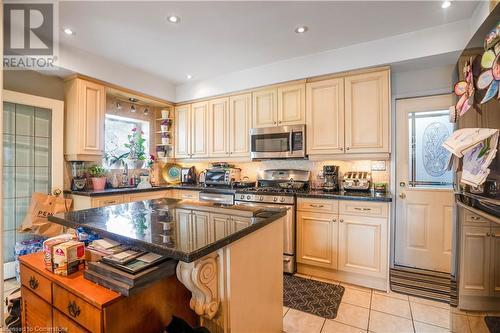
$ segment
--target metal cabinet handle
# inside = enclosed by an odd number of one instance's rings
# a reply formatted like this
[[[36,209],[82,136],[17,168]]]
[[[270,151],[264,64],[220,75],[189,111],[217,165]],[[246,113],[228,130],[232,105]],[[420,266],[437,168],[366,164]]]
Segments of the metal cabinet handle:
[[[279,121],[278,120],[278,124],[281,124],[283,122]]]
[[[342,219],[340,219],[340,222],[343,223],[345,221]]]
[[[276,121],[274,121],[273,124],[276,125]]]
[[[310,204],[310,207],[317,208],[323,208],[324,206],[325,205],[319,204],[320,205],[316,204]]]
[[[38,288],[39,284],[38,280],[34,277],[36,276],[31,276],[29,280],[29,284],[30,288],[34,290]]]
[[[339,150],[343,151],[344,148],[343,147],[339,147]]]
[[[68,304],[68,311],[71,316],[75,318],[79,316],[81,312],[80,308],[76,303],[75,301],[70,301]]]
[[[476,216],[471,216],[471,219],[475,221],[480,220],[480,217]]]
[[[488,232],[487,234],[486,232],[486,236],[489,237],[492,235]]]
[[[332,222],[336,223],[334,222],[337,222],[337,220],[338,219],[334,218],[333,217]]]
[[[356,207],[353,209],[361,211],[369,211],[372,209],[370,208],[362,208]]]
[[[490,235],[495,238],[497,236],[495,235],[497,234],[493,233]]]
[[[350,150],[350,147],[346,147],[346,150]]]

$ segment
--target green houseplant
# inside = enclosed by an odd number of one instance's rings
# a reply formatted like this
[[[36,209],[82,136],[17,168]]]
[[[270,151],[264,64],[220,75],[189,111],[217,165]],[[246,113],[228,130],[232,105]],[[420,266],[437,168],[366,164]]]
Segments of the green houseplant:
[[[92,166],[88,168],[88,173],[90,176],[92,181],[93,189],[96,191],[104,190],[106,181],[106,169],[103,167],[96,165]]]
[[[128,143],[124,144],[125,147],[129,149],[128,158],[128,164],[129,168],[134,169],[141,169],[144,163],[147,158],[145,151],[145,147],[144,145],[146,140],[143,136],[144,132],[137,129],[138,128],[133,128],[132,133],[128,135]]]

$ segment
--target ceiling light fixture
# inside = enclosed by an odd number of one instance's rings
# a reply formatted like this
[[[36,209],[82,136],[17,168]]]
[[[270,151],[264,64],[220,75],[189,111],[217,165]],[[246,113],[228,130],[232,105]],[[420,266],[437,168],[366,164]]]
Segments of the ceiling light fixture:
[[[171,15],[167,17],[168,21],[171,23],[178,23],[180,22],[180,18],[179,17],[174,15]]]
[[[192,75],[191,74],[187,74],[186,77],[188,79],[192,79]]]
[[[443,1],[443,2],[441,6],[444,10],[445,9],[451,6],[451,0],[447,0]]]
[[[145,116],[149,115],[149,111],[148,107],[146,107],[143,112],[143,113]]]
[[[69,35],[73,35],[73,32],[70,28],[66,28],[63,30],[65,34]]]
[[[130,109],[130,112],[135,113],[136,111],[136,109],[134,105],[132,105]]]
[[[308,29],[308,27],[306,26],[300,26],[296,28],[295,31],[296,33],[300,34],[305,33]]]

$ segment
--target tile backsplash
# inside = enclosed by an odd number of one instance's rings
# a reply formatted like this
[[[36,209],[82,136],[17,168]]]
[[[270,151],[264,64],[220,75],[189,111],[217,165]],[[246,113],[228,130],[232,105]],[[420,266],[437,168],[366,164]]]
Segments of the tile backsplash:
[[[372,171],[372,160],[340,161],[332,160],[322,161],[300,160],[265,160],[267,161],[249,162],[242,163],[234,162],[235,166],[242,169],[241,176],[243,177],[247,177],[251,180],[255,180],[257,175],[260,170],[271,169],[296,169],[307,170],[311,172],[311,181],[316,180],[321,173],[324,165],[338,165],[340,169],[341,178],[343,173],[349,171],[367,171],[371,172],[373,181],[390,183],[390,161],[377,161],[377,167],[378,167],[385,162],[385,171]],[[208,168],[210,163],[182,163],[181,166],[195,166],[197,173]]]

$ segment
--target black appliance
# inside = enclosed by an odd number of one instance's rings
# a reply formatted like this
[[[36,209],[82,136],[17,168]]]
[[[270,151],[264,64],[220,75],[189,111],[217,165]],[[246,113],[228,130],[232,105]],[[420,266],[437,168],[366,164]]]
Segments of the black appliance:
[[[338,191],[339,189],[338,181],[339,171],[339,166],[333,165],[326,165],[324,166],[323,167],[323,175],[324,179],[323,190],[325,192],[331,192]]]

